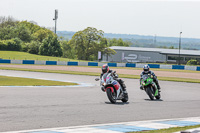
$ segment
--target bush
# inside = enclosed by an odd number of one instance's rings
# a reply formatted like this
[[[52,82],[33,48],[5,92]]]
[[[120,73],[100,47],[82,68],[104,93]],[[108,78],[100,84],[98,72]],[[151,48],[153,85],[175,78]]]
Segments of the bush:
[[[61,44],[63,53],[63,57],[67,58],[76,59],[75,51],[74,50],[70,44],[68,43],[70,42],[63,40],[65,41],[61,41]]]
[[[60,43],[57,38],[57,36],[50,36],[52,35],[49,36],[45,39],[43,41],[39,49],[39,54],[42,55],[53,56],[57,57],[61,57],[63,54],[62,49]]]
[[[35,41],[30,42],[32,43],[28,43],[28,48],[27,52],[31,53],[32,54],[38,54],[39,52],[39,48],[41,44],[39,43],[41,42]]]
[[[21,47],[21,51],[26,52],[28,52],[28,44],[30,43],[24,43],[24,41],[21,45],[22,49]]]
[[[7,48],[6,42],[4,40],[0,40],[0,50],[6,50]]]
[[[196,60],[192,59],[188,61],[187,64],[188,65],[198,65],[200,63]]]
[[[13,38],[15,39],[6,40],[7,49],[5,50],[16,51],[20,51],[21,49],[21,40],[18,38]]]
[[[12,38],[14,39],[6,40],[0,40],[0,50],[4,50],[15,51],[20,51],[21,49],[21,43],[22,41],[18,38]]]

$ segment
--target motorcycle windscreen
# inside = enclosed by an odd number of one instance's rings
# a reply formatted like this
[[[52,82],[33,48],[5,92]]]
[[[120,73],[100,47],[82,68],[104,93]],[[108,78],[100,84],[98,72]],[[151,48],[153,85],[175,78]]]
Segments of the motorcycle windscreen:
[[[142,76],[143,81],[144,80],[147,80],[149,76],[146,74]]]
[[[105,73],[105,75],[104,73],[102,77],[105,82],[106,82],[106,80],[108,73]]]

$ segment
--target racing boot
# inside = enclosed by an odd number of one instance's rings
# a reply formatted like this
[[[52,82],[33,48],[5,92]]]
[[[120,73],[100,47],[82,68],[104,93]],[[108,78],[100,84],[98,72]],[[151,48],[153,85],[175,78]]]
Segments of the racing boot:
[[[105,89],[102,85],[101,89],[104,93],[105,91]]]
[[[141,85],[140,84],[140,89],[143,90],[144,90],[143,86]]]
[[[123,88],[123,92],[124,98],[128,98],[128,94],[126,90],[126,88],[122,87]]]
[[[157,82],[156,86],[157,84],[157,88],[160,93],[161,91],[160,92],[161,89],[161,88],[158,82]]]
[[[122,82],[122,86],[123,92],[126,96],[127,95],[126,86],[124,83],[125,82]]]
[[[119,79],[117,80],[122,87],[122,90],[125,95],[127,95],[126,86],[124,83],[125,82],[121,79]]]
[[[161,90],[159,83],[158,84],[158,79],[156,78],[154,78],[154,82],[156,83],[157,88],[159,91],[160,93],[160,88]]]

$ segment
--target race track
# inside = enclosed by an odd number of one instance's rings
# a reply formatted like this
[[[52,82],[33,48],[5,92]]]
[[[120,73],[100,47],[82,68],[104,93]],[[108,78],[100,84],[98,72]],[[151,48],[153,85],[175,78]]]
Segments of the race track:
[[[107,98],[106,93],[104,93],[100,90],[99,83],[94,80],[96,76],[88,76],[70,75],[62,74],[44,73],[32,72],[14,71],[0,70],[0,75],[15,76],[47,79],[52,80],[71,81],[85,83],[92,86],[82,87],[0,87],[0,132],[7,131],[25,130],[47,128],[62,127],[73,126],[97,124],[123,122],[143,120],[170,119],[168,118],[196,117],[200,116],[200,84],[175,82],[160,81],[160,83],[162,90],[161,94],[162,100],[156,101],[150,101],[145,92],[139,89],[139,79],[124,79],[129,95],[129,104],[124,104],[119,101],[117,104],[111,104]]]

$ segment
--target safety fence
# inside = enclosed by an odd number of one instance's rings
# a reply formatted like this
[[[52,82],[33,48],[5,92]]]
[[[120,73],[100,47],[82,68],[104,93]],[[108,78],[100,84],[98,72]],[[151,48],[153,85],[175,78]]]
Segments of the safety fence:
[[[47,61],[29,60],[14,60],[4,59],[0,59],[0,63],[17,64],[25,64],[42,65],[59,65],[76,66],[101,66],[106,63],[99,62],[84,62],[68,61]],[[185,70],[189,70],[200,71],[200,67],[199,66],[195,66],[179,65],[173,65],[155,64],[147,64],[151,67],[150,68],[167,69],[174,69]],[[110,67],[126,67],[141,68],[145,65],[144,64],[136,63],[107,63]]]

